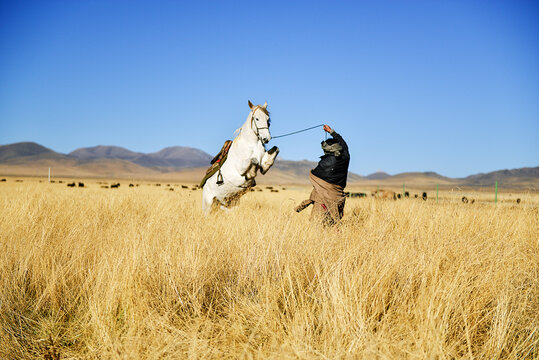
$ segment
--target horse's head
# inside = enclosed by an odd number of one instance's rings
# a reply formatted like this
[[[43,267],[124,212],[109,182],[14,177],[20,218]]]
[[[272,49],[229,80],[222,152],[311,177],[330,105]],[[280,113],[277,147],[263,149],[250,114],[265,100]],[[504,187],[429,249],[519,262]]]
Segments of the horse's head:
[[[251,128],[257,136],[264,144],[268,143],[271,139],[271,135],[269,130],[270,124],[270,118],[269,113],[267,109],[267,102],[264,103],[264,105],[254,105],[248,100],[248,104],[251,110],[250,116],[251,122]]]

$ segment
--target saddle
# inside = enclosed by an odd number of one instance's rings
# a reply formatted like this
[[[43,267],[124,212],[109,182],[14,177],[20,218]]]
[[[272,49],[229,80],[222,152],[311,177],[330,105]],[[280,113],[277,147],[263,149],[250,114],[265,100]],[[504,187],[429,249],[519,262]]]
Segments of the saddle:
[[[217,185],[223,185],[223,179],[220,170],[227,158],[230,147],[233,141],[227,140],[220,151],[211,161],[211,165],[206,172],[206,173],[200,184],[200,189],[205,185],[206,181],[216,173],[219,172],[217,179]]]

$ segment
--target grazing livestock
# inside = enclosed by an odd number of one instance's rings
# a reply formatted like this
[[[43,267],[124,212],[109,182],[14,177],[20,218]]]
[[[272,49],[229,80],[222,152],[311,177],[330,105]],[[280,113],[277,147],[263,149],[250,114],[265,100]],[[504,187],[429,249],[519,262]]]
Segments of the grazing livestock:
[[[55,183],[55,181],[53,180],[51,180],[50,183]]]
[[[518,198],[516,200],[517,204],[520,204],[521,200],[522,199]]]
[[[399,194],[401,193],[397,194],[397,198],[400,199],[401,199],[401,194]]]
[[[17,179],[16,182],[18,182],[22,183],[24,181],[22,180]]]
[[[391,199],[396,200],[396,193],[393,191],[380,189],[373,192],[372,191],[372,196],[379,199]]]
[[[404,196],[407,198],[409,198],[410,195],[408,191],[405,191]]]
[[[130,187],[134,187],[134,184],[130,183],[129,186]]]
[[[469,202],[467,198],[468,197],[463,196],[461,200],[464,204],[467,204]]]
[[[279,192],[279,190],[275,189],[271,189],[271,192]]]
[[[359,197],[365,197],[368,195],[365,193],[357,193],[349,192],[345,192],[345,196],[348,197],[354,198]]]
[[[85,186],[84,183],[80,182],[78,182],[78,187],[84,187]]]
[[[108,190],[109,186],[105,185],[101,185],[101,188],[107,188]]]
[[[59,180],[58,183],[63,183],[63,181]],[[53,182],[55,181],[50,181]]]
[[[418,194],[415,194],[414,197],[417,198],[418,198]]]
[[[427,193],[425,192],[424,193],[423,191],[422,198],[425,202],[427,199]]]
[[[119,188],[120,184],[121,183],[117,183],[116,184],[112,184],[111,183],[110,188]]]
[[[73,183],[68,183],[67,186],[70,187],[75,187],[76,183],[75,185],[75,182],[71,182]]]
[[[188,189],[188,186],[184,185],[181,185],[181,188],[184,189]]]
[[[169,187],[169,191],[173,191],[175,190],[171,187],[170,189]]]
[[[266,189],[271,190],[274,188],[271,186],[266,186]]]
[[[7,180],[4,178],[0,180],[2,182],[6,182]]]

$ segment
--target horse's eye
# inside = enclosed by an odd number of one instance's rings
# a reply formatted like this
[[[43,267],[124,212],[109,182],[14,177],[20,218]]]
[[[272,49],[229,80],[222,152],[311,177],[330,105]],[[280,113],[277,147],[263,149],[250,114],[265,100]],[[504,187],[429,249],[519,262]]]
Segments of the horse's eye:
[[[257,118],[254,119],[257,121],[259,121],[259,119]]]

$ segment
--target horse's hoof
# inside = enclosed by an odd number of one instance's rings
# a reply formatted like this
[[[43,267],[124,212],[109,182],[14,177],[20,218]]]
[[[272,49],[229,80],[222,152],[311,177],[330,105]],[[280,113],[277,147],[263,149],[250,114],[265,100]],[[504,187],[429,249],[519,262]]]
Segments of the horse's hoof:
[[[279,149],[277,146],[273,146],[268,152],[268,154],[272,155],[272,154],[276,152],[278,154],[280,150]]]

